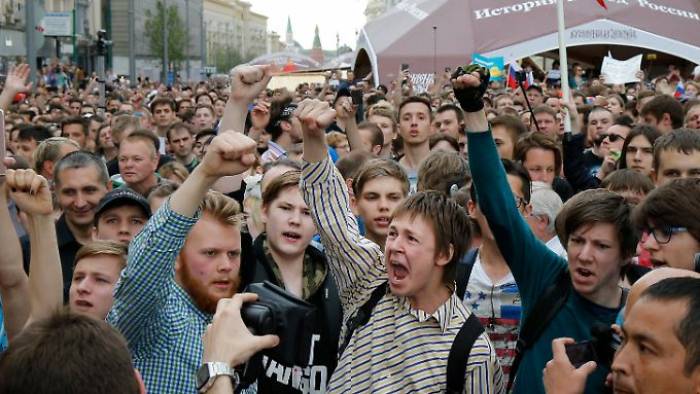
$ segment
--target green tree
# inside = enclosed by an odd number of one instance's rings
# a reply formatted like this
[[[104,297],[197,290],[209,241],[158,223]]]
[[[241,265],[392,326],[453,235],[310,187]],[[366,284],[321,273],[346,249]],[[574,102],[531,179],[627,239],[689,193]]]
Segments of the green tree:
[[[183,21],[180,17],[177,6],[173,5],[166,7],[163,1],[157,1],[155,13],[150,10],[146,10],[145,34],[149,41],[149,45],[153,55],[157,57],[162,57],[163,51],[163,28],[166,27],[168,31],[168,61],[177,66],[185,58],[184,49],[189,45],[188,40],[188,33]]]

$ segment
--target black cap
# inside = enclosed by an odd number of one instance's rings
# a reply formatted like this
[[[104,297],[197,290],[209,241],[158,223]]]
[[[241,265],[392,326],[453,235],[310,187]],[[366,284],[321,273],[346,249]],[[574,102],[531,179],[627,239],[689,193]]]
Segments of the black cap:
[[[117,207],[127,205],[131,205],[136,206],[142,209],[147,218],[150,218],[152,215],[149,203],[143,196],[128,188],[117,188],[107,193],[100,201],[96,210],[95,217],[95,223],[106,210]]]
[[[336,97],[334,98],[333,107],[341,97],[351,97],[352,95],[350,89],[346,88],[348,87],[342,87],[344,88],[340,88],[336,94]]]

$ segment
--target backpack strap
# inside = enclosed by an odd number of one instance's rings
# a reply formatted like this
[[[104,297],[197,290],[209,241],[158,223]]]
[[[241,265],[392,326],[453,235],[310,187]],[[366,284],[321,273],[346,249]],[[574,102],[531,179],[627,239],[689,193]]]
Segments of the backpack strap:
[[[456,289],[455,291],[460,301],[464,299],[465,292],[469,282],[470,276],[478,255],[478,248],[474,248],[469,250],[459,262],[458,262],[456,270]]]
[[[510,374],[507,386],[507,392],[511,390],[521,361],[524,354],[540,337],[551,321],[567,301],[571,288],[571,279],[567,269],[563,269],[556,278],[554,282],[542,293],[533,306],[532,310],[522,324],[515,351],[516,352],[512,366],[510,370]]]
[[[485,330],[473,312],[461,327],[452,344],[448,358],[447,367],[447,388],[446,392],[449,394],[461,394],[464,390],[466,370],[470,353],[474,343]]]
[[[339,347],[339,355],[343,355],[342,354],[349,343],[351,337],[356,329],[367,324],[372,312],[382,297],[387,294],[388,282],[384,282],[371,293],[369,300],[358,309],[354,316],[350,317],[346,323],[346,329],[345,336]]]

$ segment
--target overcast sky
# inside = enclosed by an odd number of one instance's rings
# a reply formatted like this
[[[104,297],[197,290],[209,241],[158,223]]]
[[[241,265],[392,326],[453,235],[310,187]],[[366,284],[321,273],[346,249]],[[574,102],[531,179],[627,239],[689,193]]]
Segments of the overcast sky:
[[[355,32],[359,30],[365,23],[364,11],[368,0],[244,0],[252,4],[252,10],[262,14],[268,16],[268,29],[276,32],[281,35],[281,40],[284,41],[286,32],[287,16],[291,17],[294,37],[304,48],[311,48],[313,41],[315,24],[318,24],[320,33],[321,43],[324,49],[331,50],[336,49],[336,34],[340,35],[340,45],[346,44],[354,48],[356,40]]]

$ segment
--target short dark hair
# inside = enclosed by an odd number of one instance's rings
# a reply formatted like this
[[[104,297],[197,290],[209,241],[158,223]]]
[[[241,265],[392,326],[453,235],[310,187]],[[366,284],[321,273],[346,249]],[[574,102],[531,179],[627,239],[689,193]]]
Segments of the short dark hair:
[[[557,112],[552,108],[548,105],[544,104],[536,106],[533,110],[533,116],[535,116],[541,113],[545,113],[551,116],[556,120],[557,116]]]
[[[700,178],[684,178],[682,179],[675,179],[661,186],[649,193],[639,206],[634,210],[633,217],[634,223],[638,229],[647,229],[650,223],[660,227],[673,227],[678,226],[687,228],[689,233],[700,243],[700,205],[697,200],[700,195]]]
[[[453,137],[445,133],[436,133],[429,138],[429,147],[431,150],[440,142],[444,141],[448,143],[456,152],[460,152],[459,142]]]
[[[646,195],[654,189],[654,185],[649,177],[635,170],[626,168],[616,170],[605,177],[601,183],[601,187],[614,192],[631,191],[638,192]]]
[[[677,337],[686,350],[686,358],[684,364],[684,375],[689,376],[700,364],[700,324],[700,279],[689,277],[678,277],[665,279],[651,286],[643,292],[641,298],[655,301],[684,302],[687,304],[687,310],[684,319],[676,324],[674,324]]]
[[[613,123],[613,125],[617,125],[626,127],[630,128],[630,129],[634,127],[635,122],[633,118],[626,114],[621,114],[614,118]]]
[[[556,219],[555,224],[556,232],[563,245],[568,249],[568,242],[571,234],[584,225],[599,223],[608,223],[613,224],[618,235],[622,260],[626,260],[634,256],[640,236],[631,222],[631,207],[621,195],[602,189],[594,189],[581,192],[574,196],[566,202]]]
[[[526,89],[526,92],[528,92],[532,90],[536,90],[537,91],[542,95],[544,95],[544,93],[543,88],[538,85],[533,85],[535,84],[531,85]]]
[[[88,317],[67,312],[59,312],[46,319],[34,322],[23,330],[12,342],[0,360],[0,393],[55,393],[59,392],[95,394],[102,393],[134,394],[140,391],[126,341],[120,333],[106,322]]]
[[[20,125],[19,127],[18,140],[23,141],[31,140],[35,140],[37,144],[53,136],[49,129],[43,126],[31,124],[29,125]]]
[[[554,154],[555,164],[555,174],[559,174],[562,167],[562,152],[559,143],[552,137],[540,132],[531,132],[519,140],[516,145],[514,158],[524,164],[528,152],[533,149],[537,148],[550,151]]]
[[[376,178],[383,177],[389,177],[398,180],[402,185],[402,191],[404,196],[408,195],[410,184],[407,176],[404,170],[394,161],[386,159],[373,159],[368,161],[354,174],[352,186],[354,194],[358,197],[362,192],[366,183]]]
[[[626,157],[628,147],[633,139],[638,136],[643,135],[653,147],[656,141],[661,135],[660,131],[656,127],[649,125],[635,125],[630,131],[627,136],[623,145],[620,158],[618,161],[620,170],[627,168]]]
[[[283,95],[272,100],[270,106],[270,119],[268,124],[265,130],[270,133],[272,142],[276,141],[281,135],[283,131],[282,130],[280,122],[287,119],[282,117],[282,113],[287,106],[292,103],[292,97],[288,95]]]
[[[168,128],[166,132],[166,137],[168,141],[170,141],[172,132],[176,130],[178,131],[183,129],[187,131],[191,136],[194,136],[194,127],[187,123],[183,122],[176,122],[171,125]]]
[[[88,121],[86,121],[84,117],[78,116],[74,116],[64,119],[61,123],[61,131],[63,132],[64,128],[69,125],[77,124],[81,126],[82,132],[86,137],[88,134]]]
[[[194,110],[195,113],[199,110],[203,108],[209,110],[213,117],[214,115],[215,117],[215,111],[213,107],[211,105],[207,104],[197,104]]]
[[[427,107],[428,111],[429,118],[432,120],[433,117],[431,104],[429,100],[423,97],[417,96],[411,96],[404,99],[399,106],[397,113],[398,113],[399,119],[403,108],[407,105],[411,103],[419,103],[424,105]]]
[[[354,179],[361,168],[369,161],[377,157],[369,152],[362,150],[353,150],[344,157],[339,159],[335,164],[337,168],[344,180],[350,179]]]
[[[471,243],[471,228],[470,221],[465,209],[443,193],[436,191],[417,192],[405,200],[395,208],[391,220],[408,214],[412,220],[419,216],[429,223],[434,233],[437,254],[449,255],[450,245],[454,251],[452,257],[444,269],[443,282],[451,285],[455,280],[457,264],[469,248]]]
[[[522,185],[521,192],[526,203],[529,203],[531,199],[532,189],[532,182],[528,172],[519,162],[506,159],[501,159],[501,162],[505,171],[506,175],[511,175],[520,178]],[[477,191],[474,183],[472,183],[470,189],[470,196],[471,200],[478,204],[478,191]]]
[[[640,113],[642,117],[648,114],[653,115],[658,120],[662,120],[663,114],[668,113],[672,123],[672,127],[675,129],[679,128],[683,126],[684,114],[682,105],[673,97],[666,95],[660,95],[653,98],[652,100],[645,104]]]
[[[455,114],[459,123],[461,124],[464,120],[464,114],[461,108],[454,104],[443,104],[443,105],[439,107],[436,111],[437,114],[439,114],[450,111],[453,111]]]
[[[508,133],[511,137],[514,146],[516,144],[520,137],[528,132],[528,130],[524,123],[517,117],[510,115],[500,115],[493,118],[490,122],[492,129],[497,126],[501,126],[505,128]]]
[[[700,151],[700,133],[692,129],[684,128],[680,128],[658,138],[654,143],[653,169],[658,172],[659,164],[661,151],[672,150],[688,155],[692,154],[695,151]]]
[[[371,140],[372,146],[383,146],[385,141],[384,140],[384,136],[382,130],[374,123],[368,121],[364,121],[357,126],[357,129],[364,129],[369,130],[372,134],[372,138]]]
[[[165,105],[169,106],[172,111],[175,112],[176,110],[176,104],[174,100],[171,98],[162,96],[156,98],[150,103],[149,108],[151,112],[151,113],[155,113],[155,108],[159,106],[163,106]]]

